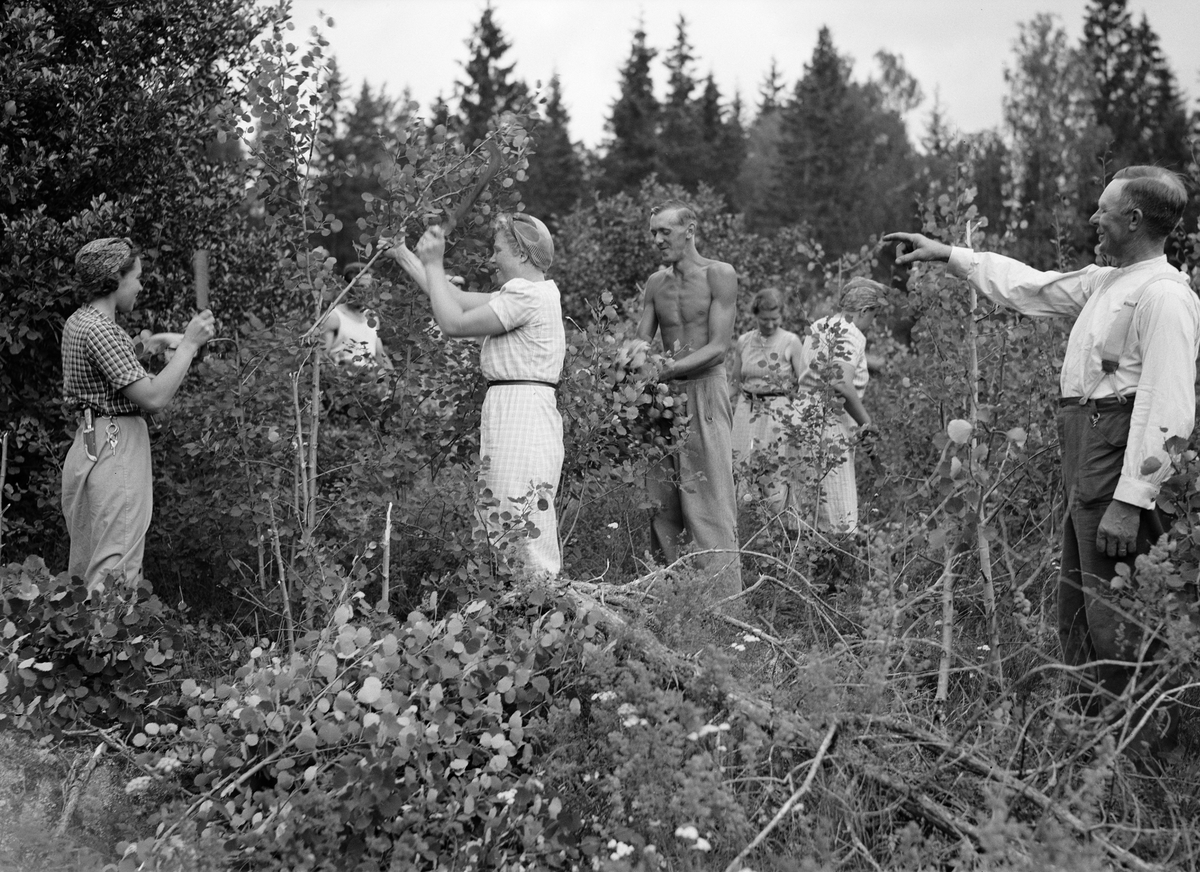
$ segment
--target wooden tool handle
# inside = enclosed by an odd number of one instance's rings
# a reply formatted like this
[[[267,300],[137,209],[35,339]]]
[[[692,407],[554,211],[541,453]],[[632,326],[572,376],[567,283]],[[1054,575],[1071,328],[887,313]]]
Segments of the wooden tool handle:
[[[195,297],[197,312],[202,312],[209,308],[209,251],[205,249],[196,249],[193,255],[193,270]],[[195,360],[203,360],[206,352],[206,347],[201,347],[196,355]]]
[[[197,249],[193,256],[193,270],[196,307],[199,313],[209,308],[209,253],[207,249]]]

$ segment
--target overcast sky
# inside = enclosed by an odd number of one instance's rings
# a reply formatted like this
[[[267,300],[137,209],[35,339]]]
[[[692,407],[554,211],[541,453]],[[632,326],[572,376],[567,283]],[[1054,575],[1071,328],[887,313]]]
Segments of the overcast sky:
[[[512,46],[505,59],[515,64],[514,74],[531,84],[558,72],[571,119],[571,137],[595,147],[605,138],[604,123],[618,93],[619,71],[629,55],[632,34],[642,18],[649,46],[660,50],[654,64],[661,98],[666,91],[661,59],[675,40],[675,24],[682,12],[696,59],[696,78],[712,73],[727,100],[738,90],[749,108],[758,103],[758,89],[774,56],[790,90],[811,57],[820,26],[829,26],[837,50],[855,61],[855,79],[864,80],[875,72],[873,56],[881,48],[902,56],[927,98],[908,120],[914,136],[924,127],[936,91],[951,123],[966,133],[1000,125],[1005,66],[1011,66],[1018,27],[1041,12],[1055,13],[1073,40],[1080,39],[1087,0],[651,0],[494,0],[495,17]],[[484,0],[293,0],[294,18],[301,33],[320,21],[318,9],[334,19],[335,27],[324,30],[354,96],[363,80],[397,98],[406,85],[425,111],[439,93],[449,98],[468,55],[466,42],[485,5]],[[1138,20],[1144,13],[1157,34],[1192,112],[1200,95],[1200,0],[1130,0],[1128,6]]]

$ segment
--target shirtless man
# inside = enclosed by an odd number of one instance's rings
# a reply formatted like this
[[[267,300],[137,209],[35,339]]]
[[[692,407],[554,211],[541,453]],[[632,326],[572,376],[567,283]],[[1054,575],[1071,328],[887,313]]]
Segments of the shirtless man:
[[[724,598],[741,590],[736,530],[736,501],[732,467],[732,414],[723,359],[732,345],[738,279],[732,265],[699,256],[696,248],[697,214],[685,203],[672,199],[653,209],[650,225],[651,233],[665,266],[647,280],[637,334],[639,340],[649,343],[660,330],[667,359],[659,378],[683,382],[690,421],[688,439],[679,455],[665,460],[648,478],[648,492],[660,506],[652,522],[651,543],[654,553],[672,563],[678,558],[681,542],[689,536],[701,551],[720,550],[699,559],[715,582],[714,593]]]

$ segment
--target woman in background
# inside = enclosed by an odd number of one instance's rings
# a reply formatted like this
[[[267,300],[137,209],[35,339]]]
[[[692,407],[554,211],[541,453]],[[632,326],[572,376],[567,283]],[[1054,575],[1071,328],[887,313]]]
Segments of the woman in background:
[[[781,327],[784,316],[783,296],[779,288],[769,287],[756,292],[752,305],[758,328],[742,334],[735,344],[731,373],[731,399],[735,404],[733,427],[733,446],[735,463],[748,458],[756,452],[767,452],[772,459],[782,462],[790,455],[784,425],[790,419],[802,362],[802,342],[798,335]],[[769,509],[775,516],[783,513],[790,505],[793,487],[788,477],[788,468],[784,464],[761,486]]]
[[[342,270],[343,279],[348,283],[357,276],[355,286],[349,292],[344,302],[337,305],[321,325],[325,351],[334,362],[355,367],[368,367],[378,364],[389,370],[393,367],[378,334],[379,319],[374,311],[363,306],[360,301],[371,288],[373,277],[369,271],[365,271],[366,265],[360,262],[353,262]]]
[[[815,409],[826,386],[831,387],[840,401],[832,420],[826,422],[820,439],[821,447],[812,460],[819,468],[810,470],[818,493],[816,516],[817,529],[827,532],[849,533],[858,529],[858,516],[854,443],[874,428],[862,400],[869,378],[866,356],[866,333],[873,325],[876,311],[886,300],[886,289],[879,282],[857,276],[847,282],[840,295],[838,313],[814,321],[805,339],[799,386],[804,408]]]

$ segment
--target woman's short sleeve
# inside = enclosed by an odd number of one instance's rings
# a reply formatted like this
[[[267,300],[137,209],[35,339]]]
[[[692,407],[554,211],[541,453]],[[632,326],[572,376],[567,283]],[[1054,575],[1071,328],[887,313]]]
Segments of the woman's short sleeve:
[[[506,331],[511,331],[530,322],[537,314],[540,307],[541,297],[538,286],[526,280],[514,279],[507,283],[501,291],[492,295],[489,305]]]
[[[132,341],[120,328],[113,324],[89,332],[86,341],[89,356],[108,382],[117,391],[149,375],[137,358]]]

